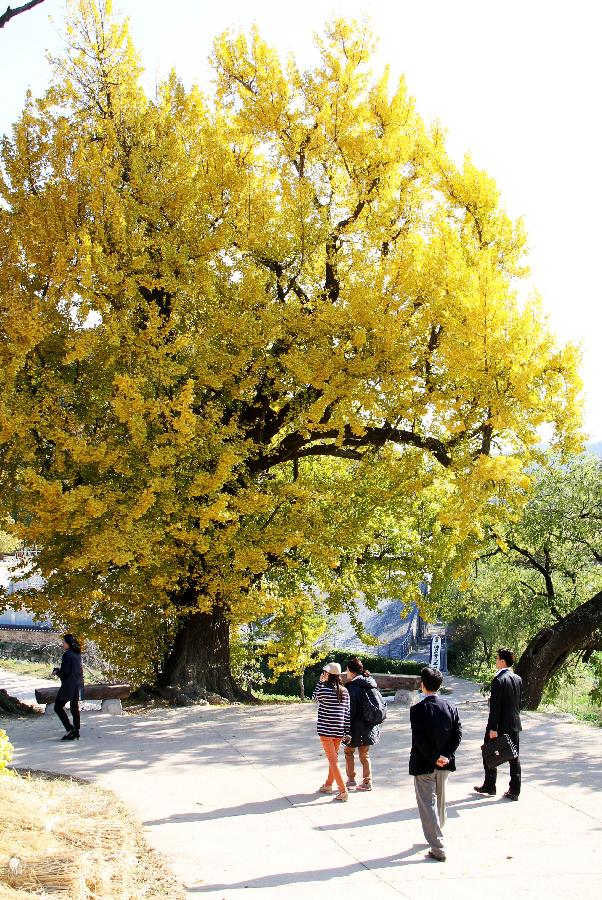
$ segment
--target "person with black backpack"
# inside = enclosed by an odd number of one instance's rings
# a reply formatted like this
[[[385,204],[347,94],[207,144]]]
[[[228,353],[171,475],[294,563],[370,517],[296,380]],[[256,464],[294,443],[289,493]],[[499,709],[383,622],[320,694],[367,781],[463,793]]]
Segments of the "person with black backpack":
[[[351,657],[347,664],[346,685],[350,698],[350,737],[344,750],[347,776],[346,786],[361,792],[372,790],[372,776],[370,754],[370,747],[376,744],[380,737],[380,726],[386,717],[386,705],[377,688],[376,682],[357,657]],[[362,767],[362,782],[357,785],[355,770],[355,749],[358,750],[360,763]]]

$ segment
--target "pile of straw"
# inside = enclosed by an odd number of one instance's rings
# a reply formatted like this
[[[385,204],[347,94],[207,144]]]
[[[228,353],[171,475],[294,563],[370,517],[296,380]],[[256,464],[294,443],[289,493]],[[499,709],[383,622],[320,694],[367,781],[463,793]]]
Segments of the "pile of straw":
[[[33,774],[26,776],[0,777],[0,898],[50,897],[74,900],[134,900],[183,897],[181,890],[143,840],[140,826],[113,794],[85,783]]]

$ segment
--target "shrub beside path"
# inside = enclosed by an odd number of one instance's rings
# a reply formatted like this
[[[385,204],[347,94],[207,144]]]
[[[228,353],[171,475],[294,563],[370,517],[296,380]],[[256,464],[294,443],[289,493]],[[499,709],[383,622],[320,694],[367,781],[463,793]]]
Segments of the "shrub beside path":
[[[114,718],[94,711],[84,714],[81,742],[60,743],[60,724],[50,716],[4,722],[15,748],[14,765],[74,774],[111,788],[132,807],[144,824],[148,841],[163,853],[190,897],[231,900],[257,895],[264,900],[320,900],[335,892],[349,900],[418,900],[436,893],[448,900],[475,900],[502,892],[514,898],[599,899],[602,882],[602,730],[542,714],[526,713],[521,744],[525,788],[518,803],[474,795],[472,787],[481,780],[480,749],[486,710],[474,684],[449,679],[466,732],[458,758],[459,770],[448,781],[447,864],[426,861],[423,838],[416,812],[412,781],[407,773],[410,736],[407,708],[392,707],[374,756],[375,791],[351,796],[348,804],[339,804],[314,792],[323,780],[325,767],[316,734],[314,705],[171,709]],[[508,767],[499,780],[505,790]]]

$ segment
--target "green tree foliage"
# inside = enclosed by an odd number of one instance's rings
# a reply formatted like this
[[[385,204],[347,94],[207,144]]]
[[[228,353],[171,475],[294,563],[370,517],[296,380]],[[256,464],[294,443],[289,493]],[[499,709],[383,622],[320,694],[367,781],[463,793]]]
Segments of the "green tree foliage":
[[[553,688],[561,675],[571,678],[580,662],[588,663],[598,672],[600,668],[602,643],[602,464],[596,456],[582,455],[573,458],[565,465],[551,458],[547,466],[536,471],[534,489],[519,520],[499,533],[474,565],[474,574],[467,587],[450,600],[449,609],[456,618],[467,620],[458,630],[461,648],[463,631],[475,668],[485,671],[491,663],[491,655],[499,645],[511,645],[524,651],[517,668],[525,679],[527,702],[536,706],[547,683]]]
[[[4,530],[0,527],[0,554],[11,554],[21,546],[21,542],[14,534]],[[5,527],[10,528],[14,526],[14,522],[8,518],[5,522]],[[0,521],[0,525],[4,524],[1,522]]]

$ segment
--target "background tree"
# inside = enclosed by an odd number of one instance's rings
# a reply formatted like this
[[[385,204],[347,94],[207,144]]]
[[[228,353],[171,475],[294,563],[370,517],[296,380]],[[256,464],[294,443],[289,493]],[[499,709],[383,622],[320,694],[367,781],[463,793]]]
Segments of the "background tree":
[[[305,700],[304,676],[306,668],[317,659],[321,651],[316,645],[326,635],[329,624],[328,616],[325,610],[319,608],[319,602],[314,599],[309,592],[301,592],[276,613],[267,626],[270,637],[263,648],[267,656],[267,662],[273,674],[274,683],[281,674],[289,673],[299,678],[299,697]]]
[[[477,630],[472,638],[483,643],[483,660],[500,645],[507,644],[524,648],[515,670],[523,677],[526,708],[537,708],[547,684],[564,671],[570,677],[572,668],[583,662],[594,664],[595,672],[600,669],[602,644],[602,464],[596,456],[582,455],[563,465],[552,459],[546,467],[537,471],[535,488],[518,522],[507,529],[475,565],[475,576],[455,607],[456,616],[476,620]]]
[[[30,99],[3,148],[0,298],[0,471],[3,504],[15,513],[17,534],[41,547],[36,563],[46,589],[27,600],[36,610],[95,639],[120,669],[196,692],[211,689],[230,696],[237,691],[229,671],[229,628],[273,613],[304,587],[321,592],[333,613],[362,593],[369,598],[410,595],[426,571],[463,566],[488,525],[501,522],[523,498],[525,475],[542,422],[552,422],[559,449],[575,445],[579,416],[575,351],[556,348],[535,302],[518,305],[513,284],[523,273],[523,229],[503,212],[494,182],[467,159],[460,169],[446,156],[442,132],[425,127],[403,85],[370,75],[371,37],[365,30],[340,21],[326,28],[317,66],[301,73],[292,62],[285,68],[259,36],[224,36],[215,43],[216,94],[210,103],[171,74],[154,100],[144,94],[126,25],[113,19],[109,2],[73,1],[66,55],[56,62],[57,80],[41,100]]]
[[[21,543],[13,534],[9,533],[2,528],[2,524],[9,528],[14,524],[10,519],[3,523],[0,519],[0,555],[7,554],[11,554],[21,546]]]
[[[254,690],[261,690],[267,680],[266,675],[262,669],[262,648],[254,638],[256,628],[252,626],[248,629],[232,629],[230,637],[230,665],[232,676],[236,684],[248,692],[251,697]]]

